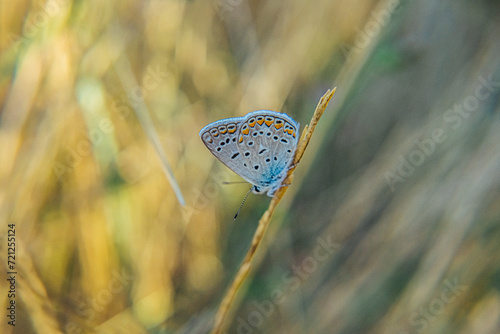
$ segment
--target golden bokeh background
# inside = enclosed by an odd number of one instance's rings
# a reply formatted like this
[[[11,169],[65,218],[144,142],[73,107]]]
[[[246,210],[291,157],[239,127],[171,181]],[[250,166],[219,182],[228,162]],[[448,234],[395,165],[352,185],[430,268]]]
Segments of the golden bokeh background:
[[[250,195],[235,223],[232,219],[249,186],[242,184],[223,185],[241,179],[214,158],[199,139],[198,131],[209,122],[261,109],[282,110],[302,124],[307,124],[319,99],[327,89],[337,86],[338,90],[319,124],[289,190],[275,214],[249,278],[241,288],[226,333],[500,333],[500,5],[494,1],[353,1],[319,0],[314,2],[222,0],[84,1],[46,0],[1,2],[0,79],[0,256],[5,274],[0,285],[1,333],[208,333],[219,304],[249,246],[258,221],[270,201],[267,196]],[[7,238],[8,224],[16,224],[16,327],[8,325]],[[180,205],[161,163],[164,153],[187,203]]]

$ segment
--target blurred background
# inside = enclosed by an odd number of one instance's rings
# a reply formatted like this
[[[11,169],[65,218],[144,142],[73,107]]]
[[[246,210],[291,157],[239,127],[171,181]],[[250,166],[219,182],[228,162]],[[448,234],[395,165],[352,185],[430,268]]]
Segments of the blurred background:
[[[208,333],[218,306],[246,253],[258,221],[271,200],[266,196],[250,195],[235,223],[232,219],[249,187],[244,184],[223,184],[241,179],[213,157],[197,135],[207,123],[265,108],[285,112],[303,125],[308,123],[318,101],[328,88],[339,87],[295,173],[295,180],[276,211],[250,275],[240,291],[226,333],[500,333],[500,4],[496,1],[415,1],[319,0],[314,2],[222,0],[91,1],[46,0],[1,2],[0,79],[0,258],[7,278],[7,224],[16,226],[16,327],[12,327],[2,312],[1,333]],[[153,139],[157,138],[187,203],[182,207],[164,173]],[[5,311],[9,302],[6,279],[1,278],[0,305]]]

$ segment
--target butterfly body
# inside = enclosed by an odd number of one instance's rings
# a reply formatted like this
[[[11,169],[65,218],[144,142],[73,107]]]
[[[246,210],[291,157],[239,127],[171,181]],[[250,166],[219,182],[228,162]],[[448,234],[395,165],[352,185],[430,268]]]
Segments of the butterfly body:
[[[224,164],[244,179],[253,185],[253,193],[266,193],[272,197],[275,191],[279,189],[291,163],[297,146],[299,124],[286,114],[268,110],[260,110],[249,113],[242,117],[237,117],[220,120],[209,124],[202,129],[199,134],[206,147]]]

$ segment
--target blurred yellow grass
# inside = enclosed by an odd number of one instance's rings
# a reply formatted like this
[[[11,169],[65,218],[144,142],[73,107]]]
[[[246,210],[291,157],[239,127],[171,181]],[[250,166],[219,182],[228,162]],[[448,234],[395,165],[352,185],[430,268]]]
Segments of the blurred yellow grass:
[[[275,2],[213,1],[178,1],[78,2],[51,0],[43,2],[20,1],[1,3],[0,76],[0,232],[2,236],[0,259],[5,265],[7,258],[5,239],[7,224],[16,223],[18,287],[16,328],[0,321],[1,333],[113,333],[208,333],[220,300],[247,249],[258,219],[268,204],[266,197],[250,197],[235,224],[231,221],[247,187],[221,185],[221,181],[239,180],[207,151],[196,134],[206,123],[260,109],[285,111],[304,124],[319,97],[329,86],[340,86],[332,106],[339,116],[334,121],[327,112],[318,128],[286,197],[275,215],[262,248],[256,255],[256,268],[244,289],[228,333],[242,331],[245,323],[254,333],[415,333],[498,333],[499,308],[499,153],[498,86],[493,85],[487,98],[481,99],[467,118],[453,111],[454,105],[470,103],[481,77],[498,81],[498,9],[495,3],[364,1]],[[187,201],[182,209],[162,171],[159,159],[134,113],[134,102],[146,104],[170,165]],[[440,127],[447,138],[392,190],[383,174],[398,173],[400,156],[407,160],[419,148],[415,142],[427,139]],[[331,239],[339,247],[324,261],[313,260],[318,241]],[[124,90],[120,75],[124,59],[129,62],[139,86]],[[453,280],[466,287],[451,303],[443,303],[440,293]],[[264,305],[278,289],[283,296],[266,315],[255,305]],[[6,309],[9,299],[4,284],[0,284],[0,305]],[[310,263],[318,265],[307,273]]]

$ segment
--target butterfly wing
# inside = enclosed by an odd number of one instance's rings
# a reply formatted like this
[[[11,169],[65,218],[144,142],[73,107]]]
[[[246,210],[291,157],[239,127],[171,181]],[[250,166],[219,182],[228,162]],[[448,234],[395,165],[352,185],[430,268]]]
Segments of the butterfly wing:
[[[258,110],[250,113],[243,117],[230,118],[211,123],[203,128],[200,132],[200,137],[209,150],[224,164],[248,182],[259,187],[261,193],[269,190],[268,195],[272,196],[286,174],[287,168],[291,162],[297,145],[299,125],[292,118],[285,114],[266,110]]]
[[[244,165],[246,160],[243,159],[236,142],[240,126],[245,117],[236,117],[217,121],[209,124],[202,129],[199,134],[203,142],[213,155],[229,168],[250,183],[255,184],[251,174],[247,172],[249,171]]]
[[[240,154],[243,155],[245,167],[256,185],[273,191],[267,194],[271,196],[281,183],[293,158],[297,146],[298,136],[299,124],[286,114],[273,111],[263,110],[248,113],[242,121],[238,133],[238,137],[236,141]]]

